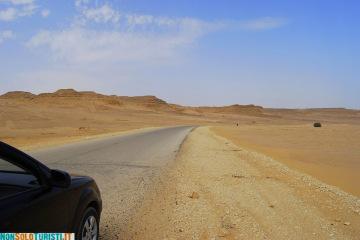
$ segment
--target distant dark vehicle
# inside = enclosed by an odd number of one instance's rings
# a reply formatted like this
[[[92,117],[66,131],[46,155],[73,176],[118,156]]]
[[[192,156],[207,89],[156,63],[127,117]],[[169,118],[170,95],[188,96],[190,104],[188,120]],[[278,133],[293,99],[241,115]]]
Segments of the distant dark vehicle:
[[[70,232],[75,233],[75,239],[98,239],[99,233],[99,224],[102,207],[102,202],[99,190],[95,182],[92,178],[83,176],[71,176],[67,173],[63,171],[50,169],[38,161],[24,153],[0,141],[0,232],[27,232],[31,233],[44,232],[61,232],[65,233]]]
[[[312,125],[315,127],[322,127],[321,123],[317,122]]]

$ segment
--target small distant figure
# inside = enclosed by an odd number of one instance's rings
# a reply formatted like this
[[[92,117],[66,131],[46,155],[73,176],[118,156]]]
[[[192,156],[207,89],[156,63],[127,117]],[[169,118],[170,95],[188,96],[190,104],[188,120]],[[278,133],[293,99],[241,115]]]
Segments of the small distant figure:
[[[239,126],[238,122],[237,124],[236,122],[236,126]]]
[[[322,127],[321,123],[319,122],[317,122],[312,125],[317,128]]]

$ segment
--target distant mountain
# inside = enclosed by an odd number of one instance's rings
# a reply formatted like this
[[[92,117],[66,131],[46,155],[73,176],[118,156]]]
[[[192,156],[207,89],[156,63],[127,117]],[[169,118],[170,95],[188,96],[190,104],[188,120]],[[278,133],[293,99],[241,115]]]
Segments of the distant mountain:
[[[75,107],[92,105],[96,105],[97,108],[119,107],[129,109],[167,112],[171,112],[179,114],[200,115],[209,113],[216,114],[232,114],[255,115],[259,116],[263,114],[263,109],[261,106],[249,105],[239,105],[237,104],[229,106],[215,107],[192,107],[170,104],[165,101],[154,96],[137,96],[131,97],[127,96],[105,95],[90,91],[77,91],[73,89],[60,89],[52,93],[41,93],[37,95],[29,92],[16,91],[10,92],[0,96],[0,99],[8,99],[21,101],[36,104],[73,106]]]

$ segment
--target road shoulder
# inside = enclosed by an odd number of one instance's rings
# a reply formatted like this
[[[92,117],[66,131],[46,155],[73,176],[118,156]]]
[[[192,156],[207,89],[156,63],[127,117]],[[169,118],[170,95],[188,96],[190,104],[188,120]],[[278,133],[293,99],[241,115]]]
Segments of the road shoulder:
[[[304,174],[292,170],[264,155],[244,149],[235,145],[228,140],[216,135],[207,127],[200,127],[190,133],[183,145],[175,161],[161,177],[155,190],[147,196],[143,205],[136,215],[129,223],[126,238],[131,239],[279,239],[355,239],[360,235],[360,200],[333,187],[324,184]]]

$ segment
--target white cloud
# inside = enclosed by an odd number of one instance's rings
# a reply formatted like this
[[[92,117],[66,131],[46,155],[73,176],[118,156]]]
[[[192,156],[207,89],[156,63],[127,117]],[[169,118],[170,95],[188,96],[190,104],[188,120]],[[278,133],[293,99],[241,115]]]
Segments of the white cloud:
[[[83,16],[86,20],[90,20],[94,21],[98,23],[104,23],[111,22],[115,23],[119,21],[120,19],[120,13],[112,8],[107,4],[105,4],[100,7],[96,8],[85,8],[81,11],[83,15]]]
[[[59,31],[42,31],[37,34],[29,41],[27,45],[32,48],[44,46],[49,48],[57,60],[64,60],[68,62],[82,63],[95,62],[137,61],[156,60],[166,59],[175,55],[177,50],[192,43],[204,33],[202,23],[187,19],[179,22],[178,29],[173,29],[164,33],[160,33],[135,31],[127,31],[111,30],[107,31],[93,30],[82,27],[73,27]]]
[[[6,40],[14,38],[14,33],[10,30],[6,30],[4,31],[0,31],[0,44],[4,42]]]
[[[262,30],[281,26],[284,22],[281,20],[273,18],[263,18],[245,22],[209,22],[194,18],[176,18],[128,13],[123,13],[117,10],[107,3],[99,5],[90,0],[75,0],[75,6],[78,13],[75,17],[73,23],[69,26],[60,30],[44,30],[39,32],[35,35],[27,42],[27,46],[32,49],[41,48],[46,48],[50,50],[52,57],[58,61],[64,61],[68,63],[106,63],[122,61],[127,61],[150,62],[167,59],[176,56],[185,48],[190,46],[203,36],[211,32],[226,28],[231,28],[234,23],[238,28],[249,30]],[[97,24],[102,27],[97,27],[93,28],[93,24]]]
[[[241,22],[239,23],[240,28],[248,30],[264,30],[278,28],[283,26],[287,24],[289,22],[285,19],[281,18],[266,17],[264,18],[260,18],[252,20]]]
[[[103,23],[117,23],[120,19],[120,12],[110,6],[110,4],[106,3],[101,5],[93,4],[93,2],[89,0],[76,0],[75,3],[76,10],[77,10],[79,14],[76,17],[75,25],[76,24],[84,25],[88,22]]]
[[[34,2],[34,0],[0,0],[0,3],[8,3],[16,5],[20,5],[33,4]]]
[[[15,19],[17,15],[17,10],[14,8],[8,8],[4,10],[1,10],[0,13],[0,20],[5,21],[11,21]]]
[[[35,5],[35,1],[31,0],[0,0],[0,4],[2,3],[8,5],[6,9],[2,10],[0,10],[0,21],[12,21],[18,18],[33,15],[38,7]]]
[[[56,30],[52,31],[46,30],[40,31],[27,42],[27,46],[32,49],[44,47],[49,49],[54,59],[67,62],[76,63],[131,61],[156,61],[166,59],[177,55],[179,49],[189,46],[206,33],[212,31],[216,28],[217,24],[207,22],[192,18],[177,18],[159,17],[150,15],[128,14],[123,14],[113,8],[109,4],[99,5],[91,5],[91,1],[87,0],[76,0],[75,4],[78,14],[70,26],[61,30]],[[102,24],[106,28],[91,28],[89,23]]]
[[[86,5],[90,3],[90,0],[75,0],[75,6],[77,7],[81,7]]]
[[[43,9],[41,12],[42,17],[46,18],[47,17],[50,15],[50,10],[46,9]]]
[[[145,25],[154,23],[154,17],[150,15],[143,15],[131,14],[127,14],[126,17],[126,19],[129,25],[132,26],[141,25]]]

